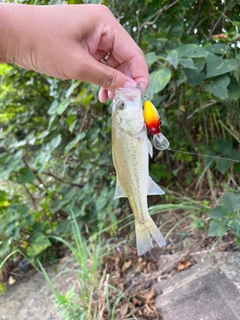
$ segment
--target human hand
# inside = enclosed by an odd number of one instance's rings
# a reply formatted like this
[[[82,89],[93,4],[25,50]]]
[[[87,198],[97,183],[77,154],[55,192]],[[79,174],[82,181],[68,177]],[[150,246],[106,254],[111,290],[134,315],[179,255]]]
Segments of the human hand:
[[[99,100],[104,103],[108,97],[113,98],[115,90],[119,87],[132,87],[141,82],[141,88],[145,91],[149,83],[149,75],[142,51],[115,18],[107,7],[100,5],[65,5],[37,6],[17,4],[0,4],[0,26],[1,30],[0,49],[0,62],[6,62],[15,63],[26,69],[30,69],[47,75],[63,79],[77,79],[93,83],[101,87],[99,94]],[[111,52],[106,65],[100,62],[108,52]]]

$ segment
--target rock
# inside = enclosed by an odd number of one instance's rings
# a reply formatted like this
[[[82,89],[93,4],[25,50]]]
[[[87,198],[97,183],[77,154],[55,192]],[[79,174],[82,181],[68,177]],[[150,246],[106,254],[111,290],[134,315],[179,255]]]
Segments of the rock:
[[[178,273],[174,273],[170,278],[167,278],[156,284],[156,291],[161,293],[156,298],[155,305],[161,314],[164,320],[188,319],[195,320],[240,320],[240,294],[239,289],[240,282],[238,262],[240,257],[240,253],[230,252],[215,252],[217,253],[192,255],[197,262],[191,267]],[[175,255],[175,260],[179,259],[179,255]],[[172,255],[171,261],[174,260]]]

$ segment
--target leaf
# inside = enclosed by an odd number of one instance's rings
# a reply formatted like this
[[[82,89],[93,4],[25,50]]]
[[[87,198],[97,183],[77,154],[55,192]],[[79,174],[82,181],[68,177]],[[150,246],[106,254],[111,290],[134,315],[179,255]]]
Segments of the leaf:
[[[51,243],[46,235],[41,232],[36,232],[30,239],[30,245],[27,249],[26,252],[29,257],[33,257],[37,255],[43,251],[48,247],[51,246]]]
[[[57,148],[60,144],[62,139],[61,134],[59,134],[56,136],[49,142],[45,145],[45,150],[50,152]]]
[[[240,245],[240,237],[236,237],[236,242],[239,247]]]
[[[203,83],[203,82],[205,78],[205,73],[203,72],[197,73],[199,72],[195,72],[195,70],[189,69],[185,69],[184,71],[187,77],[188,84],[192,86],[196,86],[202,83]]]
[[[219,159],[217,158],[215,159],[216,163],[216,169],[222,174],[224,174],[228,169],[229,168],[230,168],[233,163],[231,161],[223,159]]]
[[[232,76],[230,76],[230,80],[231,80],[229,85],[228,87],[228,91],[229,99],[233,100],[236,99],[240,99],[240,82],[239,82]]]
[[[6,284],[5,283],[1,283],[0,281],[0,296],[4,294],[5,293],[7,288],[6,289]]]
[[[222,237],[226,232],[226,227],[224,223],[222,222],[224,221],[213,220],[212,222],[211,220],[210,227],[208,232],[208,236],[215,237]]]
[[[100,195],[97,199],[96,203],[96,207],[97,211],[99,211],[103,209],[106,205],[108,201],[108,198],[102,195]]]
[[[127,261],[123,264],[122,269],[121,271],[124,272],[130,268],[132,264],[132,262],[133,261],[129,260]]]
[[[154,63],[157,61],[157,57],[155,53],[156,52],[150,52],[146,54],[145,55],[145,60],[148,67],[149,67]]]
[[[220,54],[222,55],[228,53],[230,51],[230,47],[224,44],[216,43],[218,44],[215,44],[205,47],[205,50],[211,53],[216,54]]]
[[[20,169],[18,179],[17,177],[17,181],[19,184],[23,184],[27,183],[32,182],[35,180],[35,176],[31,169],[30,169],[27,167]]]
[[[50,152],[45,152],[43,151],[39,153],[36,157],[34,162],[34,166],[37,166],[38,167],[38,171],[39,173],[43,170],[46,163],[50,160],[51,156]]]
[[[196,58],[200,58],[209,56],[205,49],[202,48],[195,44],[189,44],[176,48],[176,50],[177,52],[179,57]]]
[[[171,76],[171,72],[170,70],[166,68],[163,68],[159,70],[151,73],[150,76],[150,84],[146,92],[149,96],[150,101],[153,97],[153,95],[164,89],[167,84],[169,83]]]
[[[213,56],[211,55],[207,57],[207,72],[206,79],[212,77],[214,77],[237,70],[238,68],[238,61],[235,59],[231,59],[225,60],[217,56]]]
[[[182,271],[190,267],[192,264],[189,260],[184,260],[182,261],[177,265],[176,270],[178,272]]]
[[[240,211],[240,194],[235,193],[231,192],[226,192],[221,199],[219,203],[221,204],[223,208],[227,211],[233,212]]]
[[[67,108],[71,102],[71,100],[67,99],[66,99],[62,101],[58,106],[56,110],[58,115],[61,115]]]
[[[83,132],[79,134],[77,134],[77,135],[65,148],[65,153],[69,152],[72,148],[76,147],[77,143],[81,140],[85,138],[86,134]]]
[[[0,190],[0,208],[7,207],[9,204],[7,195],[6,191],[2,190]]]
[[[68,125],[69,126],[73,123],[76,117],[74,114],[72,114],[67,117],[66,122]]]
[[[220,153],[224,154],[226,157],[230,156],[230,154],[233,148],[233,144],[232,140],[220,139],[217,140],[213,142],[215,143],[213,145],[215,150],[219,152]]]
[[[222,206],[218,206],[214,208],[209,212],[209,217],[214,219],[218,218],[222,218],[226,216],[227,213]]]
[[[174,66],[175,70],[176,69],[178,64],[179,58],[178,60],[178,55],[176,50],[172,50],[168,53],[167,60],[168,61]]]
[[[59,104],[60,103],[56,100],[54,100],[51,104],[49,109],[48,110],[48,114],[51,115],[55,114],[58,106]]]
[[[233,220],[231,225],[230,226],[230,227],[236,235],[238,237],[240,237],[240,218],[237,218]]]
[[[190,58],[182,58],[180,59],[179,60],[179,64],[186,68],[191,69],[198,69],[194,64],[193,60]]]
[[[80,83],[77,81],[73,81],[69,88],[67,90],[65,96],[68,100],[69,98],[73,92],[79,85]]]
[[[207,85],[206,84],[203,88],[208,92],[211,93],[215,96],[222,100],[227,99],[228,97],[228,92],[227,87],[230,82],[230,81],[229,77],[225,75],[214,79],[211,84]]]
[[[0,171],[0,180],[9,180],[9,176],[12,171],[12,168],[10,167],[7,169],[2,168],[1,167],[2,171]]]
[[[203,70],[206,64],[205,59],[201,58],[198,58],[194,60],[194,64],[196,68],[197,69],[188,68],[184,69],[185,74],[186,74],[189,85],[193,86],[201,84],[204,80],[206,75],[204,71]],[[188,60],[189,58],[185,59],[183,60]],[[179,62],[181,60],[180,58]]]
[[[16,279],[14,277],[10,276],[9,276],[8,280],[8,284],[11,285],[13,285],[16,281]]]
[[[73,132],[75,125],[77,124],[76,115],[72,114],[71,115],[70,114],[66,120],[67,123],[69,127],[69,131],[72,132]]]

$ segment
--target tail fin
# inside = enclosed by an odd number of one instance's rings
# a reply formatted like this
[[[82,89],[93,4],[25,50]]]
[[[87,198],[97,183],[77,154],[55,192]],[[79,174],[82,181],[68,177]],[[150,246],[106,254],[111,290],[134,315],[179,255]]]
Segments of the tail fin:
[[[140,223],[136,221],[135,223],[136,235],[137,248],[137,252],[139,256],[142,255],[147,252],[147,250],[151,247],[153,247],[152,242],[151,236],[152,236],[160,247],[167,245],[163,236],[150,216],[149,219],[144,224],[140,224]]]

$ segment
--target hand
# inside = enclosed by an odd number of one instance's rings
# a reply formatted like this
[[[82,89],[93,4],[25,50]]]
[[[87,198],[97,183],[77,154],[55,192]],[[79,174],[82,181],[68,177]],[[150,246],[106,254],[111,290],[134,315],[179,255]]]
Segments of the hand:
[[[93,83],[101,87],[99,94],[99,100],[104,103],[108,97],[113,98],[115,90],[119,87],[133,87],[141,81],[141,87],[144,91],[149,83],[149,75],[142,51],[115,18],[107,7],[100,5],[65,5],[37,6],[17,4],[0,4],[0,27],[1,31],[0,48],[0,62],[6,62],[15,63],[26,69],[30,69],[47,75],[63,79],[77,79]],[[112,52],[105,65],[101,61],[108,52]]]

